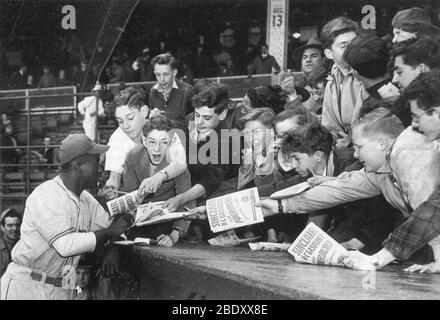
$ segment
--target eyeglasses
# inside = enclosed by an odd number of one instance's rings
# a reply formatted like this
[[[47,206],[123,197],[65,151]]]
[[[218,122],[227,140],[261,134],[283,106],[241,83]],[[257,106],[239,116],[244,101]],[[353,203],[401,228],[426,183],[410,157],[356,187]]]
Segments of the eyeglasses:
[[[358,145],[353,143],[352,145],[355,152],[359,153],[360,149],[362,148],[369,143],[373,141],[373,139],[372,139],[361,145]]]
[[[435,109],[435,107],[434,107],[427,109],[420,113],[421,114],[416,115],[413,113],[411,114],[413,121],[418,122],[419,122],[421,117],[425,114],[426,114],[431,111]]]

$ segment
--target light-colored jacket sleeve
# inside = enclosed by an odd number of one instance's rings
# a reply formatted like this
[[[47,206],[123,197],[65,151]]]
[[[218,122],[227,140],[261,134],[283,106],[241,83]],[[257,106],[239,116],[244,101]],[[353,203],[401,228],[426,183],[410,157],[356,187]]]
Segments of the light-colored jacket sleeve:
[[[335,109],[338,106],[334,106],[333,95],[332,90],[332,86],[337,85],[333,80],[329,80],[327,84],[324,92],[324,96],[322,109],[322,113],[321,124],[334,133],[337,133],[345,130],[340,124],[338,119],[335,113]]]
[[[286,208],[288,213],[306,213],[317,210],[325,209],[356,200],[374,197],[381,193],[376,176],[375,174],[367,174],[364,169],[356,171],[345,172],[338,176],[338,179],[324,183],[296,196],[286,199]]]
[[[392,168],[394,175],[399,182],[403,194],[407,196],[407,200],[412,209],[414,210],[429,198],[432,193],[440,187],[440,172],[439,168],[440,164],[440,152],[430,148],[420,146],[418,149],[412,148],[399,150],[396,154],[392,155]]]

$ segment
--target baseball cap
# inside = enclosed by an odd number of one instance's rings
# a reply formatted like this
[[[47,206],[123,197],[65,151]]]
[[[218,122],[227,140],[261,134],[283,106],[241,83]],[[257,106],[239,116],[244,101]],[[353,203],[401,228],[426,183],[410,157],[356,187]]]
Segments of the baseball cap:
[[[101,154],[105,152],[110,148],[106,145],[97,144],[90,139],[87,135],[83,134],[70,134],[61,142],[60,153],[60,163],[65,164],[80,156],[84,154]]]

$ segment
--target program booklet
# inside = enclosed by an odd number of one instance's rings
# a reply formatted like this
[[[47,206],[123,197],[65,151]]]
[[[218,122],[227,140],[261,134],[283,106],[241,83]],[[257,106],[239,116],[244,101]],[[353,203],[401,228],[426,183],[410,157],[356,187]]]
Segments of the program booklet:
[[[259,200],[258,189],[255,187],[207,200],[206,205],[209,224],[212,232],[216,233],[262,222],[264,221],[262,210],[260,207],[256,207],[255,205]]]
[[[188,214],[188,212],[171,212],[167,209],[163,209],[164,200],[157,202],[152,202],[140,205],[137,209],[135,217],[135,225],[138,226],[150,225],[164,222],[168,221],[177,220],[186,217]]]

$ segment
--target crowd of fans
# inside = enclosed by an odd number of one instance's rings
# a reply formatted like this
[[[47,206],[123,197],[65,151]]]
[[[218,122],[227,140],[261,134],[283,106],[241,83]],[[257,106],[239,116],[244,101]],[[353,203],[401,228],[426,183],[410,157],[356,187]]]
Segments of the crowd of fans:
[[[28,197],[24,214],[21,237],[10,255],[11,261],[1,279],[2,299],[40,298],[49,299],[103,297],[80,281],[80,290],[67,290],[60,285],[65,264],[76,266],[79,279],[83,279],[92,265],[84,254],[94,251],[102,258],[101,275],[105,277],[117,272],[113,247],[101,245],[124,234],[129,240],[140,236],[155,239],[158,246],[171,247],[180,241],[197,242],[213,237],[206,220],[205,200],[243,189],[257,186],[260,197],[267,197],[276,191],[306,181],[314,188],[295,196],[280,200],[266,199],[259,202],[265,216],[265,223],[235,230],[240,237],[251,238],[258,236],[270,242],[292,242],[309,222],[314,222],[344,247],[352,250],[343,260],[345,267],[360,270],[378,270],[393,262],[411,261],[415,263],[405,271],[440,273],[439,185],[440,129],[440,34],[421,8],[412,8],[397,12],[392,22],[393,36],[385,39],[361,30],[355,22],[344,16],[335,18],[324,25],[319,40],[314,38],[297,50],[301,60],[301,73],[281,70],[274,61],[266,62],[279,73],[280,85],[250,88],[239,104],[232,102],[225,85],[202,79],[193,86],[178,76],[183,65],[168,52],[155,56],[148,65],[157,82],[147,96],[144,90],[128,87],[115,96],[113,106],[118,127],[109,139],[107,146],[96,144],[96,126],[91,129],[84,124],[86,135],[69,135],[62,143],[60,151],[61,175],[42,184]],[[109,222],[107,213],[87,190],[96,187],[98,154],[104,154],[109,178],[96,194],[109,200],[136,189],[139,203],[164,201],[163,208],[172,211],[191,211],[191,218],[149,226],[129,228],[133,222],[131,215],[119,215]],[[83,111],[96,118],[102,111],[98,93],[82,104]],[[123,63],[114,59],[113,76],[122,76]],[[222,135],[221,130],[241,132],[238,147],[233,135]],[[248,71],[264,66],[265,62],[258,60]],[[262,49],[261,59],[268,58],[267,50]],[[149,58],[150,51],[146,49],[143,55]],[[48,75],[43,82],[52,80]]]

